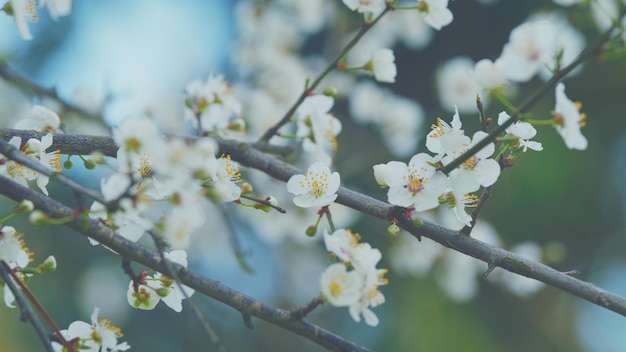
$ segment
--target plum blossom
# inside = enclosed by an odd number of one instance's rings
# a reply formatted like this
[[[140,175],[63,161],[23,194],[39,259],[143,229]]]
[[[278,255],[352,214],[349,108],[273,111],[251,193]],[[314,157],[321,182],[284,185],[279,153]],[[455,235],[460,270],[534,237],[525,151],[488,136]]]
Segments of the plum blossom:
[[[419,134],[424,115],[422,107],[415,100],[395,95],[387,89],[381,87],[370,81],[364,80],[353,88],[349,102],[351,115],[357,123],[373,124],[380,133],[389,151],[395,156],[406,157],[413,154],[419,140],[415,137]]]
[[[565,87],[563,83],[559,83],[556,87],[555,93],[556,95],[556,104],[553,114],[557,131],[561,135],[568,149],[585,150],[588,144],[586,137],[581,132],[580,128],[586,125],[586,114],[580,112],[580,103],[572,102],[565,94]]]
[[[359,12],[360,13],[367,13],[371,14],[375,16],[379,15],[385,9],[386,5],[385,0],[343,0],[343,2],[350,10]]]
[[[500,60],[492,61],[488,59],[483,59],[475,63],[474,68],[470,73],[472,77],[484,90],[491,91],[505,86],[508,82]]]
[[[453,19],[453,15],[451,11],[447,8],[448,4],[448,0],[417,0],[418,6],[418,10],[422,15],[425,23],[437,30],[439,30],[443,27],[451,23]]]
[[[457,109],[463,112],[469,112],[476,111],[476,98],[478,94],[482,92],[483,88],[471,75],[471,71],[475,66],[473,61],[469,57],[459,56],[449,60],[440,67],[437,73],[437,86],[438,96],[443,106],[448,108],[453,106]],[[485,106],[488,102],[488,94],[481,98]]]
[[[34,0],[12,0],[3,8],[8,14],[13,16],[20,36],[25,40],[32,40],[33,38],[28,25],[28,22],[38,22],[39,18],[36,8],[36,4]]]
[[[15,129],[32,130],[46,132],[56,132],[60,127],[60,118],[55,112],[41,105],[35,105],[24,118],[20,119],[15,125]]]
[[[499,60],[506,74],[508,79],[518,82],[524,82],[529,80],[541,69],[546,65],[550,65],[553,60],[555,53],[557,34],[556,27],[550,22],[546,20],[537,20],[539,21],[526,22],[518,26],[511,31],[508,42],[504,47]]]
[[[338,229],[333,234],[325,233],[324,238],[327,250],[334,254],[342,263],[329,266],[320,278],[323,296],[331,304],[338,307],[347,306],[351,316],[356,322],[360,322],[362,315],[366,323],[371,326],[376,326],[379,322],[378,318],[370,308],[377,306],[385,302],[384,296],[379,290],[379,286],[385,285],[389,282],[384,276],[388,270],[375,268],[382,256],[379,250],[371,247],[368,243],[359,243],[360,236],[345,229]],[[352,270],[346,269],[347,264]]]
[[[329,113],[334,103],[334,98],[323,95],[314,95],[306,98],[294,114],[294,118],[297,122],[297,129],[296,136],[304,138],[303,147],[305,151],[313,154],[315,160],[327,165],[331,164],[333,155],[338,146],[336,136],[341,132],[342,126],[341,122]]]
[[[185,103],[185,107],[186,119],[192,121],[193,125],[200,128],[202,133],[208,133],[220,137],[233,137],[233,132],[239,134],[245,131],[245,125],[240,125],[237,119],[241,114],[241,102],[235,95],[234,90],[224,76],[211,74],[206,81],[195,80],[187,84],[185,91],[187,96]],[[237,125],[235,126],[230,124],[235,122],[235,118]]]
[[[160,273],[156,273],[148,276],[138,286],[136,291],[131,280],[127,294],[127,300],[132,307],[144,310],[152,310],[161,300],[169,307],[177,312],[182,312],[182,300],[191,296],[195,292],[192,288],[182,285],[182,292],[180,286],[172,279]],[[175,250],[168,253],[164,253],[165,257],[175,263],[187,268],[187,253],[183,250]]]
[[[372,53],[371,59],[365,65],[371,75],[373,75],[378,82],[393,83],[395,82],[397,71],[395,63],[395,57],[393,51],[390,49],[381,49]]]
[[[29,139],[21,150],[26,156],[37,161],[54,172],[61,172],[60,159],[60,155],[59,151],[48,152],[46,151],[53,143],[53,138],[52,134],[45,134],[41,140],[33,138]],[[49,181],[49,177],[34,170],[28,168],[11,160],[6,160],[0,167],[0,173],[4,174],[23,185],[27,186],[29,181],[36,181],[37,185],[44,194],[49,195],[46,187]],[[16,136],[11,138],[9,142],[12,146],[19,149],[21,145],[21,138]]]
[[[56,20],[60,17],[62,17],[70,14],[72,9],[72,4],[73,0],[39,0],[39,6],[46,6],[50,15],[52,19]]]
[[[356,271],[348,271],[345,265],[338,263],[336,263],[329,266],[321,275],[320,281],[322,292],[330,304],[337,307],[348,306],[359,299],[360,295],[360,289],[362,285],[362,279]]]
[[[95,307],[91,316],[91,324],[81,321],[76,321],[70,324],[67,330],[60,331],[66,340],[71,340],[78,339],[77,343],[80,351],[95,352],[112,352],[125,351],[131,348],[126,342],[118,343],[118,338],[121,338],[123,335],[118,327],[112,325],[109,319],[105,318],[97,319],[100,311],[99,307]],[[65,351],[64,347],[57,342],[52,342],[53,349],[58,352]]]
[[[12,269],[19,268],[23,268],[27,266],[31,260],[31,253],[29,249],[25,247],[23,240],[21,238],[21,233],[17,232],[13,226],[4,226],[0,231],[0,259],[6,262]],[[10,308],[15,308],[14,304],[15,298],[8,285],[3,283],[4,289],[4,301],[6,306]],[[17,272],[19,275],[23,275],[21,273]]]
[[[523,148],[523,152],[527,152],[527,149],[531,149],[537,151],[543,150],[542,143],[528,140],[535,136],[537,132],[535,128],[529,122],[518,121],[511,126],[505,130],[508,136],[517,137],[518,141],[519,147]],[[498,124],[501,125],[509,119],[512,118],[503,110],[498,117]]]
[[[401,162],[393,161],[386,164],[378,164],[373,167],[376,180],[382,186],[390,187],[387,194],[389,203],[399,206],[406,207],[414,207],[416,211],[422,211],[434,208],[439,205],[439,197],[443,192],[447,185],[447,177],[442,173],[436,170],[433,164],[437,162],[434,158],[424,153],[420,153],[413,156],[408,165]]]
[[[482,186],[485,187],[491,186],[497,179],[501,170],[500,165],[493,159],[489,157],[495,152],[495,147],[493,143],[489,143],[475,154],[470,157],[454,170],[450,174],[451,187],[463,194],[476,191]],[[471,142],[460,154],[464,152],[488,136],[488,134],[482,131],[478,131],[474,135]],[[450,163],[455,157],[448,156],[443,159],[444,164]]]
[[[455,113],[450,124],[447,123],[440,118],[437,118],[437,123],[432,125],[431,130],[428,134],[426,140],[426,146],[429,151],[436,154],[438,160],[442,158],[446,154],[454,157],[458,156],[459,151],[464,150],[471,141],[469,137],[465,136],[460,119],[460,116],[458,110],[455,105]]]
[[[295,195],[293,201],[295,205],[303,208],[316,207],[321,207],[329,205],[338,197],[336,193],[340,185],[340,175],[336,172],[331,173],[329,168],[318,162],[312,164],[304,175],[295,175],[291,177],[287,183],[287,191]]]

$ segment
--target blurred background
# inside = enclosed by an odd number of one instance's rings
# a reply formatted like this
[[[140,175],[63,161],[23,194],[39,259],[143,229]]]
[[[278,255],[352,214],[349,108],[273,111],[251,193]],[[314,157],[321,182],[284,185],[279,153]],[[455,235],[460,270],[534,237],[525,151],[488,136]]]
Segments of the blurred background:
[[[15,72],[57,92],[64,98],[104,118],[99,121],[83,121],[51,100],[0,78],[0,126],[9,128],[35,104],[42,104],[58,111],[70,132],[105,134],[127,116],[150,115],[166,132],[187,133],[183,102],[186,83],[216,73],[227,77],[241,101],[251,140],[281,118],[299,94],[307,77],[316,77],[359,26],[359,17],[338,1],[150,1],[75,1],[71,15],[53,21],[42,7],[39,22],[30,26],[34,40],[22,41],[10,16],[0,16],[0,57]],[[425,238],[421,243],[403,233],[397,239],[385,234],[388,225],[339,206],[332,206],[337,225],[351,228],[384,254],[378,267],[389,268],[389,285],[381,287],[387,302],[373,309],[381,321],[376,328],[352,321],[346,308],[319,307],[308,317],[316,324],[376,351],[622,351],[626,343],[626,319],[554,288],[539,285],[496,270],[487,280],[482,277],[486,264],[447,250]],[[578,270],[581,278],[620,295],[626,295],[626,206],[626,122],[621,104],[626,96],[626,58],[587,62],[583,69],[565,79],[568,98],[582,101],[588,124],[582,131],[589,141],[587,151],[569,151],[553,127],[538,127],[537,141],[543,143],[543,152],[527,151],[500,175],[473,235],[479,239],[519,252],[563,271]],[[512,29],[532,16],[549,16],[554,21],[567,21],[582,44],[591,42],[603,28],[602,19],[586,5],[563,7],[549,1],[450,1],[454,22],[438,32],[426,27],[415,11],[395,12],[369,32],[347,61],[364,64],[373,48],[393,47],[398,71],[396,84],[380,84],[363,74],[332,73],[320,88],[336,87],[340,91],[332,111],[343,125],[333,166],[341,174],[343,185],[386,200],[385,192],[376,185],[370,166],[392,160],[407,162],[414,153],[425,151],[424,139],[437,117],[451,122],[456,100],[467,135],[479,129],[477,109],[451,93],[450,78],[464,76],[453,71],[456,64],[464,72],[482,58],[497,59]],[[189,267],[246,294],[283,309],[302,305],[319,294],[318,277],[329,262],[320,236],[307,238],[303,231],[316,220],[315,210],[295,210],[282,185],[251,170],[241,169],[259,192],[274,195],[291,213],[283,217],[242,209],[232,204],[206,205],[207,222],[212,230],[194,234],[194,246],[189,251]],[[125,298],[129,280],[120,268],[121,260],[103,247],[92,247],[87,239],[63,227],[36,227],[19,218],[6,223],[25,233],[25,242],[35,253],[35,263],[53,253],[58,261],[58,271],[34,279],[29,285],[62,329],[75,320],[87,321],[95,305],[122,330],[133,351],[206,351],[210,343],[186,304],[180,314],[160,304],[154,311],[132,310]],[[246,329],[238,311],[199,295],[194,296],[229,351],[316,351],[324,349],[296,335],[253,318],[254,330]],[[36,351],[42,349],[31,326],[19,321],[19,310],[2,307],[0,311],[0,340],[5,351]],[[383,102],[390,102],[388,120],[368,120],[353,102],[362,87],[371,88]],[[113,167],[102,167],[90,172],[77,167],[63,172],[96,189]],[[509,98],[518,105],[544,82],[540,77],[511,87]],[[547,119],[554,108],[554,93],[548,93],[532,110],[534,119]],[[51,183],[50,196],[73,205],[66,190]],[[422,214],[447,226],[455,226],[446,212]],[[484,97],[488,117],[496,118],[503,106]],[[0,197],[0,210],[9,213],[15,204]],[[247,272],[238,262],[237,248],[254,272]],[[608,8],[618,3],[605,1]]]

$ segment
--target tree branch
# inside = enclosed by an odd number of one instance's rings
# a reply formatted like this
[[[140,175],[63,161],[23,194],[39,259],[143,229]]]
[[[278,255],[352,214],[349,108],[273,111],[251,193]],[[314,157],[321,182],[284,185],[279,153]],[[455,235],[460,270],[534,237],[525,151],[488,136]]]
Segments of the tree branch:
[[[260,301],[232,289],[216,281],[198,274],[178,264],[170,262],[166,264],[159,253],[147,249],[118,235],[99,221],[87,218],[76,218],[66,225],[112,249],[123,257],[131,260],[163,273],[169,273],[168,265],[177,274],[182,283],[208,296],[232,307],[244,314],[254,316],[300,335],[333,351],[370,351],[367,348],[360,346],[305,320],[301,319],[290,311],[273,307],[265,304]],[[73,210],[57,201],[23,186],[0,174],[0,193],[16,201],[27,199],[32,201],[36,209],[43,211],[53,218],[64,218],[73,214]]]
[[[104,124],[102,116],[98,114],[95,114],[60,97],[55,89],[45,88],[38,83],[10,69],[6,63],[0,62],[0,76],[8,82],[30,94],[48,97],[57,101],[63,110],[74,112],[81,115],[89,118],[93,120],[102,122]]]
[[[592,284],[588,283],[556,270],[546,265],[532,261],[513,253],[467,236],[460,236],[458,231],[442,227],[423,218],[423,226],[417,227],[402,214],[403,209],[394,207],[387,203],[344,187],[339,187],[337,202],[361,212],[387,222],[391,216],[395,217],[400,221],[398,225],[416,237],[424,236],[445,246],[486,262],[489,268],[499,267],[518,274],[543,282],[622,315],[626,316],[626,299],[620,296],[599,288]],[[279,180],[286,182],[291,176],[305,172],[289,164],[255,149],[251,144],[230,140],[218,140],[220,148],[220,153],[231,155],[232,159],[246,166],[257,169]],[[88,136],[79,136],[78,140],[85,141],[85,145],[71,143],[74,153],[82,152],[87,155],[94,150],[90,145]],[[110,137],[96,137],[105,145],[107,150],[112,150],[115,144]],[[22,131],[16,130],[0,129],[0,135],[4,138],[10,138],[14,132],[18,136]],[[56,147],[64,154],[64,146],[57,141],[57,133],[54,137]],[[64,139],[68,140],[72,139],[72,135],[65,134]],[[14,198],[19,201],[23,198]]]

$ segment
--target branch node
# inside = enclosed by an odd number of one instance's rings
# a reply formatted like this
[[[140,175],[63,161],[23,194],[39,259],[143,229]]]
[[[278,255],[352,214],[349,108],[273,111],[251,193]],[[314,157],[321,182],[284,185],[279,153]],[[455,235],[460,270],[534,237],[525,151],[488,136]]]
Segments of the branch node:
[[[491,272],[498,267],[498,263],[499,261],[495,259],[491,259],[487,264],[488,264],[487,270],[483,273],[483,277],[486,278],[487,278],[490,273],[491,275]]]
[[[251,319],[251,315],[245,312],[241,312],[242,318],[243,318],[244,326],[249,329],[252,330],[254,329],[254,325],[252,323]]]
[[[323,303],[323,300],[318,297],[315,297],[315,298],[305,305],[299,308],[294,309],[290,311],[290,314],[293,319],[299,320],[303,318],[307,315],[314,309],[318,306]]]

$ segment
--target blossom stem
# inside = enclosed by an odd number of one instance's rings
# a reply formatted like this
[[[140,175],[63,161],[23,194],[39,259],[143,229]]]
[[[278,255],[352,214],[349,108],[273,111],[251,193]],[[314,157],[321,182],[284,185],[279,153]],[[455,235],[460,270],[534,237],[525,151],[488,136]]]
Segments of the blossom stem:
[[[282,126],[289,122],[290,118],[301,104],[332,70],[336,69],[338,64],[347,53],[356,45],[366,32],[374,26],[390,9],[388,6],[382,13],[371,22],[364,22],[357,33],[340,52],[329,64],[326,68],[311,84],[306,86],[305,89],[300,96],[283,117],[277,124],[267,130],[259,140],[258,143],[263,144],[268,144],[270,139],[273,137]]]
[[[491,90],[491,94],[510,111],[514,111],[513,112],[517,111],[517,107],[506,98],[499,89]]]
[[[4,224],[3,223],[17,215],[17,213],[15,212],[13,212],[9,214],[4,217],[5,218],[0,219],[0,224]]]
[[[531,119],[522,119],[520,118],[521,121],[527,122],[537,126],[551,126],[555,124],[555,123],[554,119],[537,120]]]
[[[325,214],[327,220],[329,225],[330,229],[331,232],[335,232],[336,230],[332,217],[330,210],[327,207]]]

